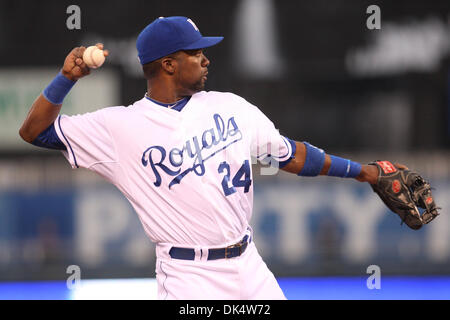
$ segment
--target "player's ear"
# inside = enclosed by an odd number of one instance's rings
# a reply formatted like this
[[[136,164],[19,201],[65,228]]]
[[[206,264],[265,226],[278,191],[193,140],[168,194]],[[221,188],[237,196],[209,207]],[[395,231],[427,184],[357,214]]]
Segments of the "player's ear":
[[[161,61],[161,66],[163,70],[170,74],[174,74],[177,66],[177,60],[174,58],[170,56],[166,56],[168,57],[164,57]]]

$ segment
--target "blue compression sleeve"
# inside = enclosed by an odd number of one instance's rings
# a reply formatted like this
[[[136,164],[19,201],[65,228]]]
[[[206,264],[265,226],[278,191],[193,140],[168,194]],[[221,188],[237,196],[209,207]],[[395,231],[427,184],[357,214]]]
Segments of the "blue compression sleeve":
[[[42,132],[32,143],[32,144],[36,146],[45,148],[50,149],[62,150],[66,150],[65,146],[59,138],[55,130],[53,122],[49,127]]]
[[[306,142],[303,142],[306,148],[306,155],[305,162],[302,169],[298,174],[300,176],[315,176],[319,175],[323,167],[325,160],[325,153],[323,150],[316,147]]]
[[[330,155],[331,160],[331,164],[327,176],[333,176],[345,178],[354,178],[360,174],[361,170],[361,164],[352,161],[347,159],[342,158],[332,155]]]
[[[53,104],[58,105],[62,104],[65,97],[69,92],[76,82],[64,77],[60,71],[57,76],[53,80],[44,90],[42,94],[47,100]]]
[[[320,174],[324,165],[325,161],[326,154],[323,150],[311,145],[307,142],[303,142],[306,148],[306,154],[305,161],[304,165],[302,169],[298,174],[300,176],[316,176]],[[360,174],[362,167],[359,163],[346,159],[332,155],[330,155],[331,163],[327,175],[332,176],[346,178],[355,178]]]

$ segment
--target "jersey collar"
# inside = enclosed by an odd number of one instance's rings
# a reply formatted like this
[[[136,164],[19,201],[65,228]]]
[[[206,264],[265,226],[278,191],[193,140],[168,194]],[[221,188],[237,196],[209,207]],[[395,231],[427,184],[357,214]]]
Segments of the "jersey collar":
[[[156,104],[167,108],[170,109],[178,111],[181,111],[187,103],[190,100],[191,96],[185,97],[182,99],[176,102],[171,104],[169,103],[163,103],[155,100],[149,97],[146,92],[145,97],[145,98],[151,101]]]

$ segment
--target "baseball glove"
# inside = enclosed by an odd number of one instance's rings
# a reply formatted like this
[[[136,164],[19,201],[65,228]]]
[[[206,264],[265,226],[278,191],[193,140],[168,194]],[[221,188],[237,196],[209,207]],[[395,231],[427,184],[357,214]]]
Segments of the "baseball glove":
[[[376,161],[369,164],[377,166],[379,170],[379,174],[377,183],[371,185],[375,193],[377,193],[390,210],[399,215],[402,221],[407,224],[410,228],[415,230],[419,229],[425,224],[427,224],[439,215],[438,209],[432,196],[430,184],[422,178],[419,174],[408,169],[401,168],[387,161]],[[424,209],[421,215],[419,208]]]

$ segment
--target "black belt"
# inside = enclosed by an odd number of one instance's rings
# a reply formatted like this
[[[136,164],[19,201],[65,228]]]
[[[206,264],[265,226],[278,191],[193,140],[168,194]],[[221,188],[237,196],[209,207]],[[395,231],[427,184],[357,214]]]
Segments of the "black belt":
[[[252,241],[246,241],[250,238],[247,234],[241,241],[233,245],[224,248],[212,249],[208,249],[208,256],[207,260],[227,259],[239,256],[244,253],[248,245]],[[195,260],[195,250],[191,248],[172,247],[169,252],[170,257],[175,259],[190,260]],[[203,254],[203,251],[200,252]]]

